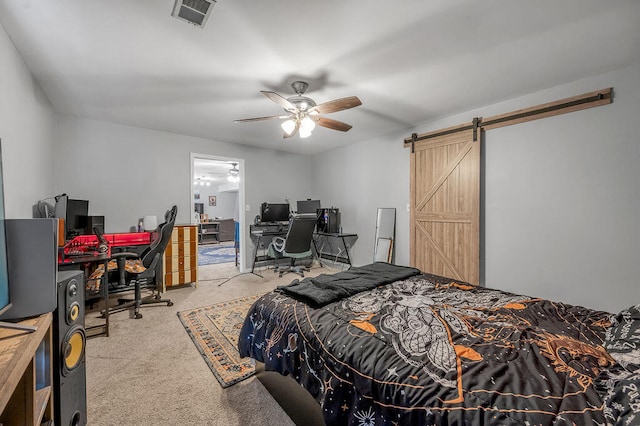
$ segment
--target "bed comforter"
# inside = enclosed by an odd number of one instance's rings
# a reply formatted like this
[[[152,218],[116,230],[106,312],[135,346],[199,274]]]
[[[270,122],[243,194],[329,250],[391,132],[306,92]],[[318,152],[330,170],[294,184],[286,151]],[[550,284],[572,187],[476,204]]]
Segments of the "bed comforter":
[[[239,340],[239,353],[265,363],[265,369],[292,376],[320,402],[326,424],[382,425],[413,424],[586,425],[605,424],[603,401],[593,385],[597,376],[616,362],[603,347],[604,333],[611,323],[608,313],[476,286],[429,274],[421,274],[359,293],[316,309],[278,292],[268,293],[255,303],[246,317]]]

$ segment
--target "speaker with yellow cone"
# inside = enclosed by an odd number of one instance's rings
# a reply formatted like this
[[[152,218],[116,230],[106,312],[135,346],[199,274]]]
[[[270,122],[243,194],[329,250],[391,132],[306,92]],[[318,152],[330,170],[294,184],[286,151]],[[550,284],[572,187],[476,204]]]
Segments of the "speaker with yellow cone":
[[[55,425],[68,426],[87,425],[86,396],[86,372],[85,363],[86,341],[84,311],[84,273],[80,271],[59,271],[57,284],[58,300],[57,308],[54,314],[54,344],[58,346],[54,353],[54,411]]]

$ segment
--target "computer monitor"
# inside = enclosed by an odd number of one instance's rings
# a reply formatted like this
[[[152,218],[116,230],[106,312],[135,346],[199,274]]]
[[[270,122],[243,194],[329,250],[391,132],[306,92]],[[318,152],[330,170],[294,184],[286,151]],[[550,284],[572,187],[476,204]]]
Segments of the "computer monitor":
[[[290,212],[288,203],[279,204],[277,203],[263,203],[261,207],[261,222],[265,223],[284,222],[288,221],[289,219]]]
[[[297,213],[300,214],[311,213],[316,214],[319,208],[321,208],[321,204],[320,200],[314,200],[308,199],[301,201],[297,201]]]
[[[84,200],[68,199],[66,207],[65,228],[68,237],[83,233],[86,225],[86,218],[88,215],[88,200]]]

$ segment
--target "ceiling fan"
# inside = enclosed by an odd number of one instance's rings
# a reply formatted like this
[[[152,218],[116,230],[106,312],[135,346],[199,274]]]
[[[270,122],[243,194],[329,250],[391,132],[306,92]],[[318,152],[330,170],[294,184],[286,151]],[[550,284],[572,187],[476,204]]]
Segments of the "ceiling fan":
[[[321,115],[340,111],[356,107],[362,104],[358,97],[352,96],[338,99],[319,104],[312,99],[304,95],[308,88],[308,83],[301,81],[294,81],[291,85],[296,95],[286,98],[272,91],[261,91],[262,94],[283,108],[288,115],[269,116],[234,120],[235,123],[252,122],[273,119],[287,119],[280,125],[284,131],[284,138],[289,138],[298,133],[302,139],[310,136],[313,129],[317,125],[331,129],[345,132],[353,128],[349,124],[336,120],[324,117]]]

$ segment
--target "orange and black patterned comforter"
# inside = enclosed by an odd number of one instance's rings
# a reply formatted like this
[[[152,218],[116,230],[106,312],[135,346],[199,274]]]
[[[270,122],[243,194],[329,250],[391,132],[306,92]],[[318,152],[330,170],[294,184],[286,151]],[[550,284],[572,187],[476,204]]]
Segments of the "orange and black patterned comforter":
[[[266,369],[290,375],[319,401],[327,424],[381,425],[429,424],[570,425],[605,424],[603,401],[593,385],[597,375],[616,363],[602,345],[612,314],[476,286],[429,274],[420,275],[365,291],[317,309],[277,292],[267,294],[255,303],[246,317],[239,341],[240,353],[264,363]]]

